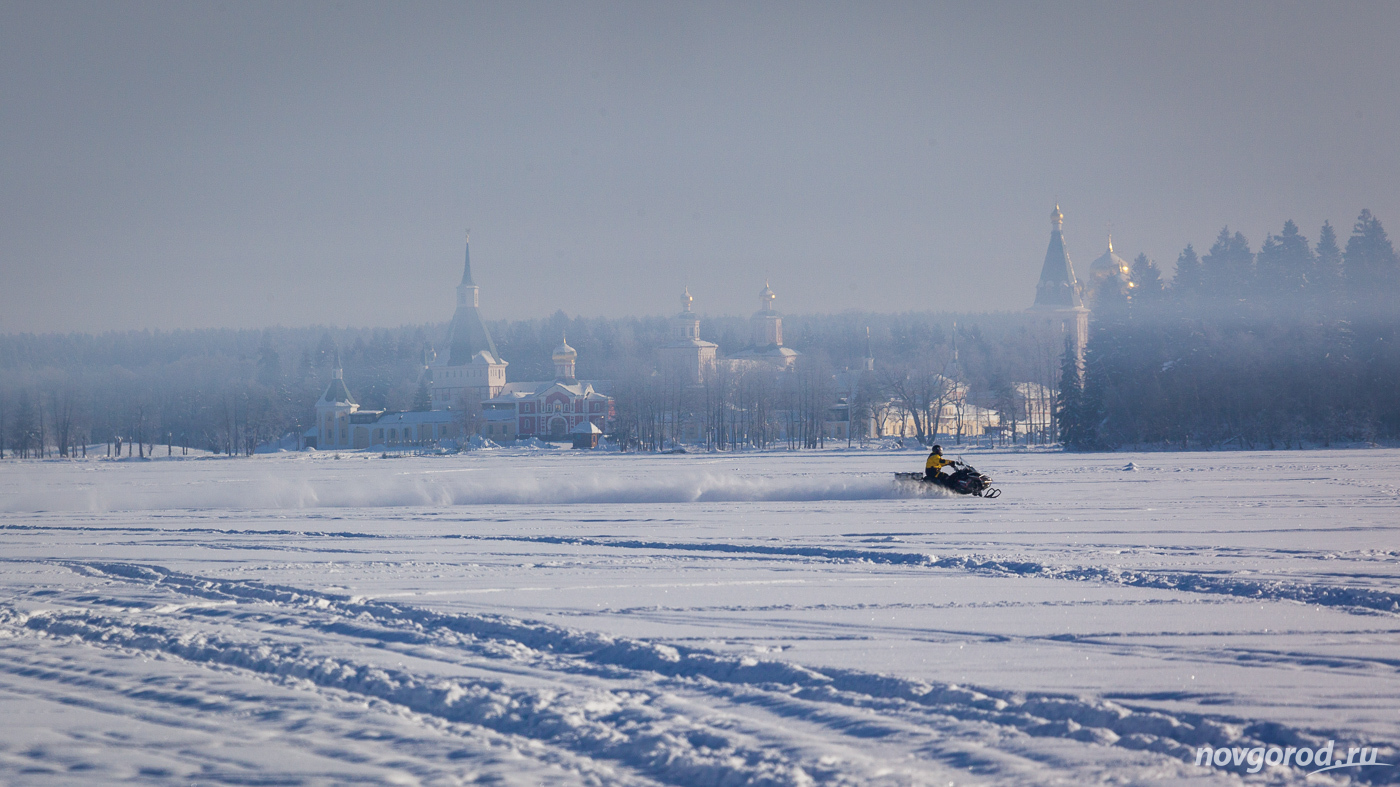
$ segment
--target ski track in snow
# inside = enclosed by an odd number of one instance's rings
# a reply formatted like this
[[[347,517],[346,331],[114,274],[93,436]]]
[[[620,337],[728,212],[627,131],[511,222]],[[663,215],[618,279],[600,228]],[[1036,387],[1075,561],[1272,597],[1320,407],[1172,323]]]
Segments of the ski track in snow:
[[[1031,778],[1035,763],[1016,763],[1015,746],[995,757],[949,739],[1005,739],[1017,733],[1160,753],[1188,761],[1196,746],[1320,745],[1319,737],[1284,727],[1196,715],[1179,717],[1102,700],[1005,692],[946,684],[933,684],[852,670],[813,670],[784,662],[742,658],[494,616],[441,614],[402,605],[324,595],[297,588],[202,578],[144,565],[68,562],[68,569],[97,578],[119,578],[145,589],[233,605],[162,603],[120,595],[46,598],[60,608],[27,613],[0,609],[0,625],[13,639],[28,633],[131,651],[164,654],[197,664],[224,665],[399,705],[418,714],[533,740],[589,758],[612,760],[658,781],[676,784],[853,784],[918,781],[928,773],[894,772],[855,748],[863,739],[879,738],[916,746],[942,744],[951,748],[938,759],[1003,778]],[[831,737],[823,736],[822,754],[728,716],[700,717],[715,701],[752,706],[827,728],[827,733],[850,738],[849,749],[834,757]],[[326,635],[357,640],[425,661],[475,669],[470,679],[363,663],[318,653],[314,643]],[[188,623],[207,620],[258,627],[258,639],[242,640],[190,630]],[[509,677],[546,674],[548,686],[512,686]],[[578,676],[598,678],[601,686],[581,689]],[[700,696],[704,704],[685,702],[688,693]]]
[[[552,537],[458,536],[465,538],[599,546],[622,549],[673,550],[807,557],[896,565],[904,565],[1021,576],[1036,576],[1075,581],[1092,581],[1189,592],[1222,594],[1254,599],[1292,601],[1307,604],[1400,613],[1400,593],[1361,588],[1312,585],[1283,581],[1258,581],[1235,577],[1169,572],[1139,572],[1097,568],[1081,568],[1043,565],[1035,562],[974,555],[940,557],[930,554],[891,551],[721,543],[698,543]]]
[[[932,554],[881,550],[711,542],[650,541],[559,536],[497,536],[453,534],[432,537],[586,546],[653,551],[685,551],[802,557],[1024,576],[1035,576],[1072,581],[1090,581],[1187,592],[1229,595],[1252,599],[1286,601],[1348,609],[1363,613],[1371,611],[1400,612],[1400,592],[1324,584],[1310,584],[1281,580],[1257,580],[1238,577],[1166,571],[1131,571],[1100,568],[1046,565],[1032,561],[973,554],[942,557]],[[306,538],[385,538],[374,534],[345,531],[338,532],[265,530],[121,528],[133,532],[171,532],[269,536],[290,535]],[[0,529],[57,530],[89,530],[84,528],[0,525]],[[1394,558],[1395,553],[1388,552],[1378,556]],[[1325,558],[1338,559],[1336,553],[1328,553]]]
[[[1124,456],[992,455],[972,459],[1009,490],[998,502],[902,494],[884,476],[917,455],[630,458],[564,455],[383,462],[296,457],[220,463],[18,463],[0,482],[0,536],[8,545],[0,570],[0,716],[35,720],[0,727],[0,782],[747,784],[1147,783],[1151,782],[1394,783],[1400,768],[1369,768],[1316,776],[1274,768],[1256,776],[1192,766],[1196,747],[1381,745],[1381,762],[1398,762],[1387,698],[1400,698],[1400,587],[1394,536],[1400,451],[1134,456],[1130,473]]]

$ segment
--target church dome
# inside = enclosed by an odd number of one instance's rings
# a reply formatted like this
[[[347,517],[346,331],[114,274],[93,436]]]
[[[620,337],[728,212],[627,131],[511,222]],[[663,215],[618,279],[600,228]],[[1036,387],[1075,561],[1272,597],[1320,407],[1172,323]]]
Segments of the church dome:
[[[765,281],[765,285],[762,291],[759,293],[761,306],[760,311],[773,311],[773,304],[776,299],[776,295],[769,285],[768,281]]]
[[[1110,277],[1116,277],[1126,283],[1131,276],[1131,267],[1129,263],[1114,252],[1110,235],[1107,251],[1091,263],[1090,270],[1091,279],[1095,282],[1101,281]]]
[[[553,350],[552,358],[555,362],[576,360],[577,356],[577,351],[567,344],[566,336],[564,336],[562,343]]]

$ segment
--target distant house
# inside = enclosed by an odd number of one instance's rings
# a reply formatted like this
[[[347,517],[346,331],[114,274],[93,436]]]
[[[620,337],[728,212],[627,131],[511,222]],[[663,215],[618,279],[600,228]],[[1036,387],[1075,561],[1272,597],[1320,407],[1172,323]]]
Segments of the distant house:
[[[391,412],[380,410],[362,410],[344,383],[342,369],[337,359],[331,382],[316,404],[316,426],[303,434],[303,446],[323,450],[385,448],[395,448],[436,443],[446,440],[455,440],[461,435],[462,425],[456,421],[458,413],[453,411]]]

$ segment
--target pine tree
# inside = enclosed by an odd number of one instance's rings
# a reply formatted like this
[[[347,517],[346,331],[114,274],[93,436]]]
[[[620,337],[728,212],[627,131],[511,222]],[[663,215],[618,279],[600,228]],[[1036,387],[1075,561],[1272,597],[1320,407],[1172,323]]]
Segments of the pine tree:
[[[1116,442],[1117,436],[1110,424],[1115,413],[1110,410],[1110,403],[1121,400],[1118,391],[1131,376],[1131,354],[1128,349],[1132,338],[1131,310],[1127,296],[1116,288],[1105,288],[1096,306],[1089,340],[1085,351],[1082,393],[1078,413],[1081,426],[1080,447],[1093,450],[1109,447]]]
[[[1140,253],[1134,260],[1131,271],[1131,275],[1133,299],[1149,310],[1162,300],[1164,293],[1164,285],[1160,270],[1146,255]]]
[[[412,406],[413,412],[426,412],[432,409],[431,393],[426,378],[421,380],[415,394]]]
[[[1336,314],[1343,298],[1343,257],[1337,239],[1335,231],[1328,221],[1324,223],[1319,233],[1314,256],[1314,267],[1309,279],[1309,299],[1312,306],[1326,314]]]
[[[1269,300],[1275,308],[1296,311],[1302,307],[1304,295],[1309,285],[1309,275],[1315,267],[1313,253],[1306,238],[1299,233],[1297,226],[1292,220],[1285,221],[1282,234],[1268,236],[1257,257],[1256,272],[1257,280],[1256,291]]]
[[[1075,342],[1073,336],[1066,336],[1064,351],[1062,355],[1059,391],[1056,404],[1056,418],[1061,443],[1067,449],[1074,449],[1081,443],[1082,425],[1080,417],[1080,403],[1082,396],[1082,372]]]
[[[1177,261],[1171,288],[1174,297],[1183,304],[1195,304],[1204,292],[1204,275],[1201,262],[1192,245],[1188,244],[1180,254]]]
[[[1103,440],[1100,432],[1105,414],[1105,403],[1111,375],[1109,371],[1111,351],[1109,346],[1115,339],[1110,331],[1100,325],[1092,334],[1085,351],[1083,382],[1076,410],[1076,432],[1075,447],[1081,450],[1092,450],[1101,447]]]
[[[1245,237],[1239,231],[1231,235],[1227,225],[1220,232],[1210,250],[1201,260],[1208,299],[1230,312],[1237,312],[1239,304],[1249,298],[1253,280],[1254,256]]]
[[[1393,313],[1395,298],[1400,287],[1400,261],[1379,220],[1366,209],[1359,216],[1345,250],[1343,268],[1349,297],[1359,316],[1375,317]]]

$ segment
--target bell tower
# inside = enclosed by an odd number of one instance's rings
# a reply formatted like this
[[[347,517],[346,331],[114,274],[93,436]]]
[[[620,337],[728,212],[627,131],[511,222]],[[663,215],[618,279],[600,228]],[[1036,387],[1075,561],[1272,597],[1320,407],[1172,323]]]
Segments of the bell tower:
[[[774,308],[775,294],[769,285],[765,280],[765,288],[759,293],[760,301],[760,309],[751,318],[751,340],[754,347],[782,346],[782,321],[780,313]]]
[[[1043,313],[1047,316],[1060,322],[1064,330],[1070,333],[1077,353],[1082,358],[1087,339],[1089,310],[1084,306],[1081,286],[1075,276],[1072,264],[1065,246],[1062,230],[1064,217],[1057,202],[1050,215],[1051,223],[1050,239],[1036,291],[1035,300],[1029,311]]]

